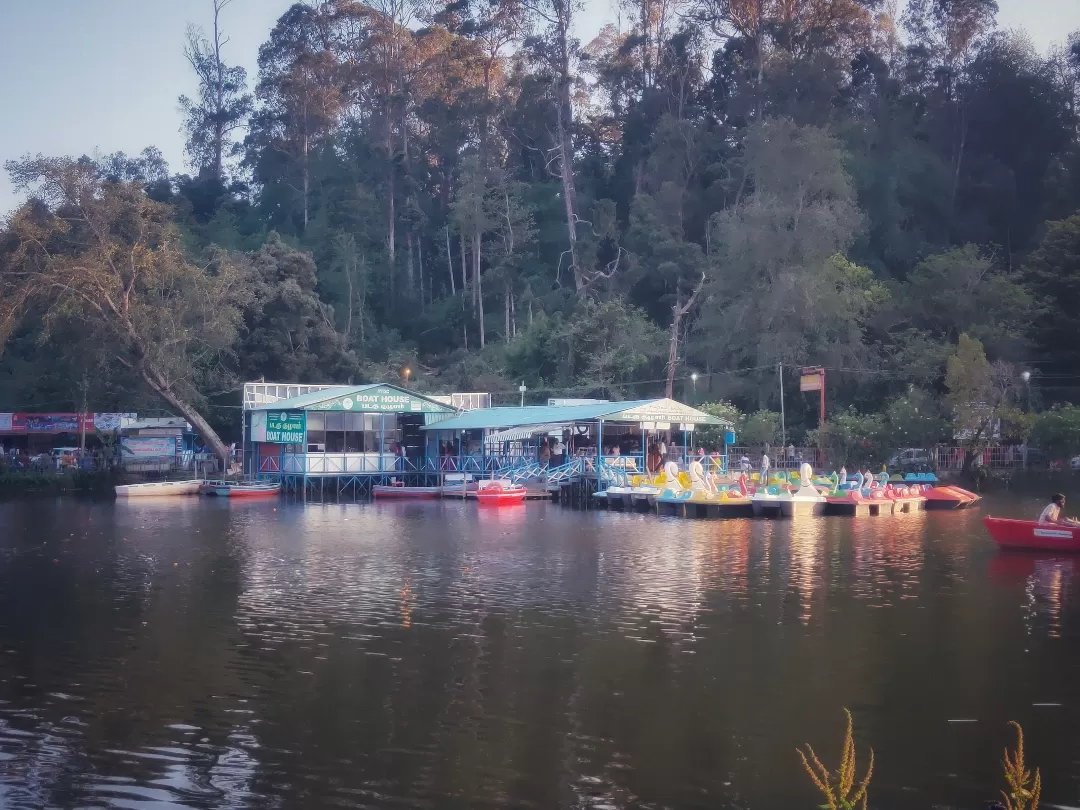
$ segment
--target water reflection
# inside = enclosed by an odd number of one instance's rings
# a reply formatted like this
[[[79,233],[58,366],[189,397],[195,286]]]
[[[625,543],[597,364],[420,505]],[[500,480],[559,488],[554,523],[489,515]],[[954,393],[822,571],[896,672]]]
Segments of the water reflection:
[[[827,747],[838,739],[841,706],[855,710],[860,734],[879,751],[874,804],[884,808],[936,803],[969,806],[994,795],[999,731],[1006,718],[1032,722],[1031,747],[1046,778],[1046,796],[1066,799],[1080,787],[1071,769],[1080,650],[1074,637],[1073,560],[997,557],[974,516],[916,514],[854,520],[688,521],[627,514],[576,513],[536,503],[515,509],[483,509],[467,503],[314,506],[177,500],[162,503],[94,504],[50,501],[0,505],[0,806],[195,807],[337,806],[766,807],[806,805],[815,800],[791,754],[799,742]],[[978,720],[959,729],[946,722],[959,716]]]

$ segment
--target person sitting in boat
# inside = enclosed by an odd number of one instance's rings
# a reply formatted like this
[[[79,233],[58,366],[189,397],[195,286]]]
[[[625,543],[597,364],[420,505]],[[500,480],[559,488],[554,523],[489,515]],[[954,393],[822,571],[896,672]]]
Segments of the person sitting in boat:
[[[1043,509],[1038,518],[1038,524],[1059,524],[1073,526],[1080,526],[1080,522],[1072,518],[1065,518],[1061,516],[1065,505],[1065,496],[1059,493],[1053,495],[1049,504]]]

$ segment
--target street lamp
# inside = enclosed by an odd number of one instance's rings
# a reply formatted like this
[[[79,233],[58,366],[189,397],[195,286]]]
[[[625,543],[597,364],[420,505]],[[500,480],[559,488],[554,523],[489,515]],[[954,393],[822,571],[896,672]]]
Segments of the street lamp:
[[[521,396],[521,407],[524,407],[524,397],[527,390],[526,385],[522,382],[519,387],[519,392]]]
[[[405,382],[405,386],[408,387],[409,380],[411,373],[411,368],[405,367],[402,372]]]
[[[692,372],[690,376],[692,382],[693,388],[693,401],[696,402],[696,383],[699,376],[697,372]]]
[[[1030,392],[1030,380],[1032,375],[1030,370],[1024,370],[1021,375],[1022,378],[1025,384],[1026,402],[1026,407],[1027,411],[1031,411]]]

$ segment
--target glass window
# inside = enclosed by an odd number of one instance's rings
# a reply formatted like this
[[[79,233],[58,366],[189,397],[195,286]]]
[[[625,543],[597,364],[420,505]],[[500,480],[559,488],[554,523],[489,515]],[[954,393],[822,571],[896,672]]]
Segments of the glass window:
[[[326,432],[326,451],[329,453],[340,453],[345,451],[345,438],[346,434],[343,432]]]
[[[345,413],[345,430],[351,432],[360,432],[364,430],[365,415],[361,413]]]
[[[324,420],[324,414],[320,412],[307,412],[307,427],[309,431],[315,430],[319,431],[324,430],[325,421]]]
[[[361,431],[347,431],[345,434],[345,452],[354,453],[364,452],[364,438],[365,434]]]
[[[316,431],[308,430],[307,437],[309,446],[312,445],[321,445],[325,444],[326,438],[325,432],[321,430]]]
[[[336,431],[345,431],[344,420],[345,414],[342,412],[327,412],[325,415],[325,428],[327,432]]]

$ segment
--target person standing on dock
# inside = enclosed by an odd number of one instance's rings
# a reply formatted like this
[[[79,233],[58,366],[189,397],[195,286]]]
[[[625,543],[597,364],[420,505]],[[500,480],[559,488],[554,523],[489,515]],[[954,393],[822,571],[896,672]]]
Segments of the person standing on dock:
[[[770,460],[767,453],[763,453],[761,461],[760,475],[760,479],[762,486],[767,486],[768,482],[768,477],[770,466]]]

